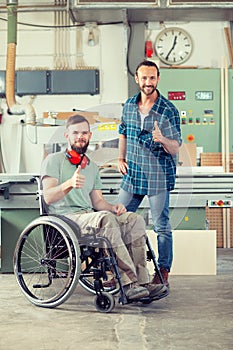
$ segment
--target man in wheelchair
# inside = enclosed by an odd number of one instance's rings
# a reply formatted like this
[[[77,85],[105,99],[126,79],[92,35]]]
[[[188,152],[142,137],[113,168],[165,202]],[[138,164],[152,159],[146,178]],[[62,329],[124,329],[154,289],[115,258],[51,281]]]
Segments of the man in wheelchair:
[[[99,236],[106,237],[110,242],[115,253],[120,273],[122,284],[124,288],[126,296],[129,300],[135,300],[146,297],[156,298],[167,291],[163,284],[153,284],[149,282],[149,274],[147,269],[146,256],[146,235],[144,219],[138,214],[126,211],[125,207],[121,204],[112,205],[105,200],[101,191],[101,181],[99,171],[97,165],[89,159],[86,153],[92,135],[89,123],[83,116],[75,115],[67,119],[65,135],[68,142],[68,146],[66,152],[59,152],[48,155],[43,163],[42,170],[43,195],[48,208],[49,213],[54,214],[64,215],[76,222],[80,228],[82,235],[88,232],[88,227],[92,227]]]

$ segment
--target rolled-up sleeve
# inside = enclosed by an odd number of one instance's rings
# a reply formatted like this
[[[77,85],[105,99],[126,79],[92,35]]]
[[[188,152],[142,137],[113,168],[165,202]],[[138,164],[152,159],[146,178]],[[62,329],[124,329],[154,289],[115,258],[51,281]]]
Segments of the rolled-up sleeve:
[[[127,135],[127,129],[126,124],[122,121],[120,125],[119,124],[119,128],[118,131],[120,135],[128,136]]]

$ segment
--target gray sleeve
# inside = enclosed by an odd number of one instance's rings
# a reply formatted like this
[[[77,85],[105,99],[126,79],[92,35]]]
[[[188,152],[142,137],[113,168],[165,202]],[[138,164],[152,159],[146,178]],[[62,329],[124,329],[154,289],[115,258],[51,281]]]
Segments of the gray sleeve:
[[[59,163],[57,157],[53,154],[51,154],[47,156],[42,163],[41,168],[41,179],[42,179],[47,176],[52,177],[59,179],[59,175],[60,171],[59,168]]]

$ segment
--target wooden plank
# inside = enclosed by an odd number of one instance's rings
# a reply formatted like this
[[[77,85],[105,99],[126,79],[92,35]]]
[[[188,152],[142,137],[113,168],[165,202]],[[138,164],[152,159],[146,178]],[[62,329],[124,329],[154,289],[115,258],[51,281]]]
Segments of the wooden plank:
[[[104,123],[113,122],[118,124],[120,123],[120,119],[116,118],[107,118],[100,116],[99,116],[98,112],[78,111],[73,111],[69,112],[44,112],[43,114],[43,118],[53,117],[53,115],[55,119],[61,120],[65,120],[69,118],[71,116],[77,114],[84,116],[89,122],[90,124],[94,124],[99,122]]]
[[[233,49],[231,39],[230,31],[229,27],[225,27],[224,30],[227,43],[228,50],[230,62],[231,62],[231,66],[233,69]]]

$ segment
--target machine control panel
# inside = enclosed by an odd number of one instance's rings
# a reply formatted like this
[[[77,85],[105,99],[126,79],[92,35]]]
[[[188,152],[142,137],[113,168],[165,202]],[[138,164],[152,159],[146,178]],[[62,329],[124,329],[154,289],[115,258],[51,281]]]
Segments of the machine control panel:
[[[169,91],[168,94],[168,99],[171,100],[185,100],[186,98],[186,96],[185,91]]]
[[[161,68],[161,80],[159,83],[159,91],[171,101],[175,105],[179,112],[180,116],[181,130],[183,143],[190,144],[194,144],[197,149],[197,157],[196,161],[197,165],[201,165],[200,153],[217,153],[221,151],[221,103],[220,88],[221,78],[219,69],[173,69]]]
[[[232,204],[232,200],[226,199],[228,200],[224,199],[218,199],[214,200],[208,200],[208,207],[213,208],[218,208],[216,207],[223,208],[231,208],[233,206]]]
[[[207,100],[213,100],[213,91],[195,91],[195,99],[197,100],[201,100],[199,101],[204,100],[204,101]]]

